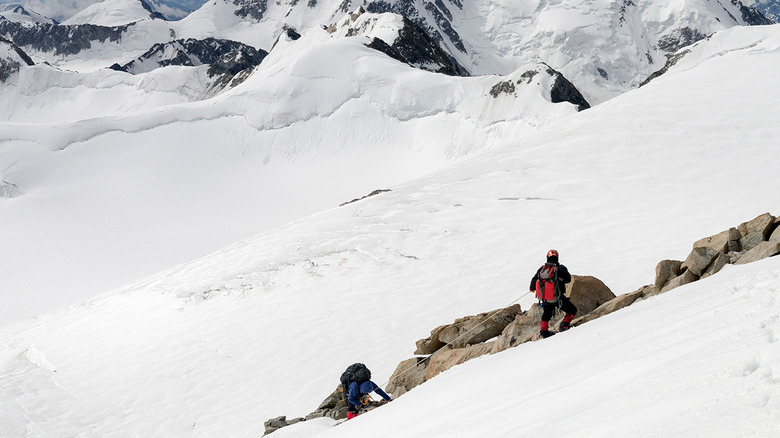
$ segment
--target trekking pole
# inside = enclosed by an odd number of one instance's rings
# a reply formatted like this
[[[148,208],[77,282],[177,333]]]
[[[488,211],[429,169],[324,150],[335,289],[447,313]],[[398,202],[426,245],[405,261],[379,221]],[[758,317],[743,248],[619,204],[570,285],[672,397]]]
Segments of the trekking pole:
[[[514,300],[503,308],[497,310],[491,315],[471,329],[460,335],[453,340],[447,343],[442,347],[439,350],[448,346],[450,346],[457,341],[478,328],[487,322],[491,320],[503,309],[512,305],[529,294],[534,291],[529,291]],[[408,367],[400,372],[398,375],[400,377],[413,368],[414,368],[422,361],[429,359],[435,352],[423,357],[417,356],[418,360],[416,364]],[[388,381],[381,386],[382,388],[386,387],[389,383],[389,378]]]

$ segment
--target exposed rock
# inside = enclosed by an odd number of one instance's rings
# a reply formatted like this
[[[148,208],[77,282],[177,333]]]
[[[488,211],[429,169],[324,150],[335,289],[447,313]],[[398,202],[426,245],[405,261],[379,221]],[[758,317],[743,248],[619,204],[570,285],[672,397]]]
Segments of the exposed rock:
[[[369,194],[359,198],[356,198],[350,201],[345,202],[339,205],[340,207],[343,206],[360,201],[361,200],[383,193],[392,191],[389,189],[378,189],[374,190],[370,193]]]
[[[426,380],[429,380],[440,373],[455,366],[475,358],[489,353],[493,347],[493,342],[468,346],[464,348],[452,349],[449,347],[439,350],[430,357],[428,365],[426,369]]]
[[[663,288],[668,283],[670,279],[674,278],[680,275],[682,262],[675,260],[663,260],[657,264],[656,269],[655,286],[659,289]]]
[[[718,251],[709,247],[703,246],[701,247],[694,247],[693,249],[683,264],[683,269],[687,268],[687,271],[692,273],[699,278],[702,274],[719,253]]]
[[[673,279],[665,286],[661,289],[660,293],[666,292],[680,286],[691,283],[699,279],[699,276],[695,275],[689,270],[684,270],[683,274]]]
[[[780,253],[780,242],[762,242],[757,245],[743,254],[735,264],[739,265],[754,262]]]
[[[522,313],[519,303],[506,308],[480,314],[459,319],[439,332],[439,340],[450,345],[454,348],[459,348],[480,343],[500,335],[506,326],[513,322],[516,316]]]
[[[492,97],[497,98],[500,94],[504,94],[515,95],[515,84],[511,81],[501,81],[493,86],[489,92]]]
[[[740,1],[739,2],[740,10],[742,18],[746,24],[751,25],[771,25],[776,23],[764,15],[764,14],[754,7],[750,7],[746,6]],[[770,1],[769,4],[773,4]],[[731,1],[734,3],[734,0]],[[776,3],[773,5],[776,6]]]
[[[237,6],[234,12],[235,15],[242,18],[250,18],[254,20],[259,21],[263,18],[264,14],[267,10],[267,0],[233,0],[233,4]]]
[[[398,36],[391,45],[376,37],[366,46],[380,51],[393,58],[417,68],[453,76],[468,76],[466,69],[460,65],[440,46],[439,42],[429,36],[424,29],[404,16],[403,21],[404,26],[399,32]]]
[[[579,112],[580,111],[590,108],[590,105],[576,87],[559,72],[549,67],[548,73],[555,76],[555,82],[551,90],[551,99],[552,103],[568,102],[577,106]]]
[[[780,242],[780,227],[776,227],[774,231],[770,236],[768,240],[770,242]]]
[[[446,345],[446,344],[439,339],[439,334],[448,326],[444,325],[438,327],[431,331],[431,335],[427,338],[418,340],[416,343],[417,348],[414,354],[422,355],[426,355],[431,354],[438,350]]]
[[[572,325],[575,326],[586,323],[604,316],[626,307],[632,304],[638,300],[644,298],[647,293],[651,291],[654,292],[658,290],[653,286],[643,286],[643,287],[634,292],[618,296],[607,302],[590,312],[573,320]]]
[[[702,279],[713,275],[718,272],[726,265],[730,263],[730,257],[728,254],[724,254],[720,253],[701,276]]]
[[[740,240],[741,249],[744,251],[748,251],[763,241],[767,240],[772,229],[775,219],[775,217],[768,213],[764,213],[750,221],[740,224],[737,228],[742,236]]]
[[[673,53],[684,47],[706,38],[706,36],[696,29],[688,27],[682,27],[684,28],[677,29],[665,36],[658,39],[657,48],[665,52]]]
[[[527,312],[516,316],[515,320],[504,329],[502,333],[492,344],[492,348],[489,354],[494,354],[516,346],[529,341],[539,332],[539,320],[532,317]]]
[[[730,251],[739,251],[739,241],[741,237],[739,231],[735,228],[731,228],[713,236],[704,238],[694,243],[694,248],[699,247],[705,247],[713,249],[718,252],[726,254]]]
[[[77,25],[58,25],[47,23],[22,23],[0,20],[0,34],[5,35],[19,47],[29,47],[40,52],[52,52],[57,55],[72,55],[77,54],[83,50],[91,48],[93,42],[119,42],[124,34],[133,23],[114,27],[98,26],[89,24]]]
[[[654,79],[661,76],[665,73],[672,67],[681,59],[691,51],[686,49],[673,54],[669,55],[665,64],[661,69],[653,73],[646,79],[639,84],[639,88],[647,84]]]
[[[455,48],[463,53],[467,53],[465,46],[460,36],[454,28],[444,12],[433,3],[426,2],[424,7],[429,14],[421,14],[418,6],[414,0],[395,0],[391,2],[381,0],[369,2],[366,6],[366,10],[371,13],[378,13],[391,12],[405,17],[409,17],[415,24],[421,28],[436,41],[443,41],[443,38],[438,29],[441,29]],[[450,0],[458,9],[462,9],[462,5],[458,2]],[[428,22],[429,17],[434,20],[435,25]]]
[[[578,314],[583,315],[593,311],[601,305],[615,298],[615,294],[600,280],[591,276],[584,276],[572,275],[572,282],[567,285],[566,295],[578,309]]]
[[[264,423],[265,429],[265,435],[266,435],[286,426],[294,424],[304,420],[304,418],[297,418],[288,421],[285,416],[281,416],[274,418],[270,419]]]
[[[394,398],[398,397],[426,381],[426,371],[429,358],[412,358],[402,362],[398,366],[391,376],[388,384],[385,391]]]

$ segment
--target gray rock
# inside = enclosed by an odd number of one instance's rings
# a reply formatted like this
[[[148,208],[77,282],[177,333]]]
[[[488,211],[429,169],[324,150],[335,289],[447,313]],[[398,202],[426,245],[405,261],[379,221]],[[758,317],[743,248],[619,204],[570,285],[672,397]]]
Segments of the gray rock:
[[[716,258],[709,266],[706,270],[701,276],[702,279],[710,276],[720,271],[725,265],[729,264],[730,260],[730,256],[727,254],[719,254]]]
[[[775,221],[775,217],[768,213],[764,213],[750,221],[741,224],[737,227],[741,235],[740,243],[742,251],[748,251],[760,243],[767,240],[770,236],[771,231]]]
[[[665,286],[661,289],[660,293],[666,292],[680,286],[691,283],[699,279],[699,277],[691,272],[690,270],[686,270],[683,274],[673,279]]]
[[[515,320],[505,328],[501,335],[496,339],[490,352],[492,354],[508,349],[529,341],[539,332],[539,319],[534,318],[528,312],[516,316]]]
[[[697,276],[701,276],[702,274],[710,264],[720,253],[718,250],[705,246],[701,246],[699,247],[694,247],[693,249],[683,264],[683,265],[689,269],[687,270]]]
[[[431,331],[431,335],[427,338],[418,340],[416,343],[416,350],[413,354],[420,355],[428,355],[433,353],[446,345],[446,344],[439,339],[439,334],[448,326],[444,325],[438,327]]]
[[[428,365],[426,369],[426,380],[429,380],[440,373],[455,366],[470,360],[490,353],[493,347],[493,342],[488,343],[484,343],[468,346],[464,348],[457,348],[453,349],[449,347],[439,350],[430,357]]]
[[[410,390],[426,381],[426,371],[429,358],[413,358],[400,362],[391,376],[388,384],[385,391],[394,398],[401,396]]]
[[[268,420],[264,423],[265,431],[266,435],[288,425],[286,420],[286,416],[280,416]]]
[[[670,279],[674,278],[680,275],[682,262],[675,260],[663,260],[657,264],[656,269],[655,286],[660,289],[664,287],[668,283]]]
[[[615,294],[599,279],[591,276],[582,276],[572,275],[572,282],[567,285],[566,295],[578,309],[578,314],[583,315],[593,311],[601,305],[615,298]]]
[[[735,228],[731,228],[716,235],[704,238],[694,243],[694,248],[703,247],[711,248],[721,253],[725,253],[738,249],[737,245],[741,237],[740,232]]]
[[[743,254],[735,264],[739,265],[754,262],[780,253],[780,242],[762,242]]]
[[[576,326],[599,318],[626,307],[643,298],[648,291],[658,291],[652,284],[651,286],[644,286],[636,291],[634,292],[618,296],[600,306],[587,314],[573,320],[572,325]]]
[[[439,340],[450,345],[454,348],[459,348],[484,342],[501,334],[505,327],[514,321],[515,317],[522,312],[520,305],[516,304],[510,307],[463,318],[456,320],[455,323],[445,327],[439,334]]]
[[[768,240],[770,242],[780,242],[780,227],[776,227],[774,231],[770,236]]]

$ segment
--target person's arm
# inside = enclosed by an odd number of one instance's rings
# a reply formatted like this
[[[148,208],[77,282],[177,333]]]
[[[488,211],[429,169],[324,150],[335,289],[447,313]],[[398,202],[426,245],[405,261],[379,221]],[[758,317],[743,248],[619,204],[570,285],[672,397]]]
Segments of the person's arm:
[[[561,281],[565,284],[570,283],[571,281],[571,275],[566,267],[562,265],[559,265],[558,273],[558,277],[559,281]]]
[[[375,389],[373,390],[384,399],[387,401],[391,401],[391,397],[380,388],[374,384]]]

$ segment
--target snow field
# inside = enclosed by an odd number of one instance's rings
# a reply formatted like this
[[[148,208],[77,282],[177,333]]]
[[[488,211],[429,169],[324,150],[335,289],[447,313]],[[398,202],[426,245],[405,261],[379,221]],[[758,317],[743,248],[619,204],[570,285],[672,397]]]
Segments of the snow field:
[[[384,383],[399,361],[412,357],[414,343],[443,322],[502,307],[526,292],[532,274],[550,247],[560,250],[561,260],[574,274],[600,277],[617,294],[653,281],[655,263],[664,258],[685,258],[693,242],[768,211],[777,215],[780,191],[764,190],[777,181],[780,132],[776,123],[777,26],[713,37],[711,51],[701,44],[678,71],[586,112],[572,115],[530,136],[504,137],[505,146],[389,187],[393,191],[319,212],[137,282],[111,294],[0,328],[0,407],[9,414],[0,426],[0,436],[260,436],[264,420],[278,415],[304,416],[335,388],[339,374],[350,362],[361,361]],[[756,436],[775,436],[777,431],[778,258],[729,268],[715,276],[643,302],[542,342],[477,359],[438,376],[383,408],[330,430],[327,419],[279,430],[278,436],[382,433],[389,436],[732,436],[746,430]],[[35,163],[19,163],[2,177],[29,175],[33,195],[11,199],[11,205],[30,205],[79,192],[89,179],[78,172],[83,167],[106,169],[106,182],[123,176],[155,188],[128,195],[164,194],[128,210],[147,213],[192,195],[204,209],[172,218],[171,223],[186,227],[200,212],[228,211],[236,220],[259,220],[264,215],[235,207],[251,199],[251,192],[230,192],[235,186],[256,189],[265,181],[249,170],[264,158],[242,117],[218,117],[217,129],[198,116],[198,105],[179,108],[165,116],[185,122],[149,124],[152,115],[110,121],[125,130],[86,121],[80,127],[89,136]],[[304,168],[349,173],[364,154],[318,154]],[[366,108],[335,104],[327,94],[317,108],[338,126],[361,127],[345,116]],[[74,212],[107,214],[97,207],[110,191],[69,198]],[[325,190],[335,177],[297,186],[293,178],[310,176],[284,169],[291,186],[344,196],[347,189]],[[207,234],[243,232],[223,216],[204,216],[217,225]],[[162,256],[158,247],[139,241],[133,263]],[[134,172],[154,168],[175,169],[141,181]],[[20,209],[13,214],[43,221],[46,210]],[[274,178],[273,195],[289,199],[290,187]],[[426,139],[436,143],[454,124],[443,124]],[[88,265],[76,278],[103,275]],[[551,379],[539,378],[539,364],[548,364]],[[395,155],[401,169],[415,157]],[[234,196],[231,206],[217,203],[227,192]],[[49,243],[61,232],[26,242]],[[290,163],[272,157],[267,165],[284,167]],[[192,176],[214,172],[191,187]],[[315,75],[303,61],[295,71]],[[354,156],[349,166],[326,166]],[[232,162],[213,163],[215,156],[229,156]],[[138,231],[150,226],[127,219]],[[430,117],[458,117],[458,110]],[[55,166],[58,159],[83,165]],[[140,234],[106,231],[105,236]]]

